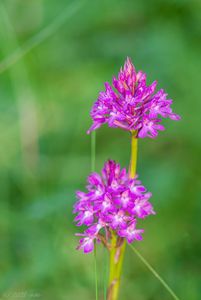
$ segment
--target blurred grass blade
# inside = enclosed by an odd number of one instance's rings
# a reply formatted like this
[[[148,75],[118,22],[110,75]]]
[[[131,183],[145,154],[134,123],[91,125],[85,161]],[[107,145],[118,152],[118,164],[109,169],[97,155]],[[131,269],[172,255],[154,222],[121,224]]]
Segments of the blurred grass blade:
[[[14,93],[15,98],[18,111],[19,119],[19,128],[21,149],[23,164],[26,170],[33,171],[35,170],[38,162],[39,151],[38,148],[38,126],[37,109],[34,92],[32,88],[31,81],[29,78],[26,66],[23,60],[22,60],[12,68],[9,73],[10,77],[11,86]],[[5,54],[11,50],[11,49],[19,47],[18,42],[15,31],[9,17],[5,6],[0,2],[0,34],[1,44],[0,48]]]
[[[139,252],[133,245],[129,244],[130,247],[134,252],[146,266],[151,272],[161,283],[165,288],[171,295],[175,300],[180,300],[177,296],[169,286],[161,277],[148,262]]]
[[[95,167],[96,151],[96,133],[94,130],[91,134],[91,172],[93,172],[95,171]],[[98,284],[97,269],[97,265],[96,248],[96,242],[94,242],[94,263],[95,279],[95,292],[96,298],[94,299],[98,300]]]
[[[107,250],[104,246],[104,254],[105,258],[104,269],[104,283],[103,281],[104,287],[104,300],[107,300],[107,290],[108,276],[109,270],[108,265],[109,263],[107,255],[108,255]]]
[[[52,35],[71,17],[80,9],[85,2],[86,1],[82,1],[80,2],[76,2],[67,7],[54,21],[38,33],[32,37],[27,41],[22,46],[17,48],[11,55],[7,57],[2,61],[0,63],[0,73],[1,73],[8,69],[30,51],[41,43]]]
[[[94,261],[95,275],[95,296],[96,294],[95,299],[98,300],[98,284],[97,269],[97,263],[96,248],[96,242],[94,242]]]
[[[95,171],[96,151],[96,133],[94,130],[91,134],[91,171],[93,172]]]

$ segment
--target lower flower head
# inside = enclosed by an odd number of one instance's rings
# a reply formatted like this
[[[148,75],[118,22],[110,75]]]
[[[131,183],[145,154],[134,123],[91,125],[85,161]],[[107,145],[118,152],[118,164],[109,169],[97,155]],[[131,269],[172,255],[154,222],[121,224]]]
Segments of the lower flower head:
[[[101,241],[108,245],[110,237],[112,231],[116,233],[120,238],[125,238],[130,243],[136,240],[141,240],[142,238],[143,229],[136,229],[137,219],[142,219],[151,214],[155,214],[152,205],[149,201],[151,193],[146,191],[146,189],[137,178],[131,179],[125,169],[121,169],[119,164],[115,163],[115,161],[110,160],[105,163],[100,176],[98,173],[93,173],[88,177],[87,192],[78,191],[77,194],[78,201],[74,205],[75,220],[78,226],[84,225],[88,228],[82,233],[76,234],[83,236],[79,244],[78,249],[83,249],[84,253],[92,252],[94,248],[94,241]]]

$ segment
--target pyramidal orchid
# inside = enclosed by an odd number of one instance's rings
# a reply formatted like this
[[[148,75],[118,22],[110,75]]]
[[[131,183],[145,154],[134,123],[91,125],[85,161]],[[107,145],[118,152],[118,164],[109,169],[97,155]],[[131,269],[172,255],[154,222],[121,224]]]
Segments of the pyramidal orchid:
[[[101,175],[93,172],[88,178],[87,193],[79,191],[77,193],[78,200],[74,206],[74,213],[76,213],[75,221],[77,222],[77,226],[85,225],[87,228],[83,234],[77,234],[83,236],[80,241],[78,249],[82,249],[85,253],[91,252],[94,247],[94,240],[99,242],[103,240],[105,244],[109,249],[110,247],[111,232],[115,233],[119,240],[119,244],[125,238],[129,244],[136,240],[141,240],[143,231],[145,230],[137,228],[137,219],[143,219],[151,214],[155,214],[152,205],[149,201],[151,193],[146,191],[146,189],[138,179],[136,174],[135,178],[131,179],[125,169],[120,170],[120,165],[115,163],[116,162],[110,160],[104,164]]]
[[[156,214],[150,201],[152,195],[142,184],[136,173],[138,139],[146,137],[154,138],[158,136],[158,132],[165,129],[161,122],[163,118],[169,118],[173,120],[180,120],[180,116],[174,113],[171,108],[172,100],[167,97],[167,93],[162,89],[156,91],[157,82],[155,81],[149,86],[146,82],[146,74],[141,71],[136,72],[135,68],[130,59],[128,57],[123,67],[120,71],[117,78],[113,78],[112,85],[105,83],[105,91],[100,92],[98,99],[94,104],[91,110],[91,115],[93,123],[88,132],[94,131],[102,125],[107,123],[109,127],[118,127],[130,132],[131,140],[131,156],[128,172],[125,167],[121,169],[119,164],[112,160],[106,161],[100,174],[93,172],[89,175],[85,192],[81,191],[76,191],[77,201],[74,206],[75,221],[79,227],[82,226],[86,228],[75,235],[81,237],[77,249],[83,250],[84,253],[89,253],[93,251],[95,243],[101,243],[109,250],[110,262],[109,279],[107,293],[107,300],[117,300],[119,292],[122,265],[125,251],[126,244],[130,244],[142,240],[144,231],[143,229],[138,227],[138,220]]]
[[[157,81],[155,81],[151,84],[147,86],[146,79],[146,74],[141,71],[137,72],[136,71],[134,66],[128,57],[123,67],[120,71],[117,78],[113,77],[112,87],[107,81],[105,84],[105,91],[100,92],[98,99],[94,104],[91,111],[91,116],[93,120],[93,124],[88,131],[88,133],[100,127],[102,124],[107,123],[109,127],[118,127],[129,131],[133,130],[137,131],[137,137],[142,138],[147,137],[154,138],[158,135],[158,131],[162,131],[166,128],[161,124],[162,118],[169,118],[173,120],[180,120],[180,116],[174,113],[171,108],[172,100],[167,98],[167,94],[162,88],[156,92]]]

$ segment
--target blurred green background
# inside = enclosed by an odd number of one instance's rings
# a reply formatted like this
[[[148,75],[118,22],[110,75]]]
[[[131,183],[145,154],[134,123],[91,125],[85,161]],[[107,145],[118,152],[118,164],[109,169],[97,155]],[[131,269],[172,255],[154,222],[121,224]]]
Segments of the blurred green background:
[[[85,255],[75,250],[78,240],[74,235],[77,230],[73,223],[72,208],[75,198],[74,191],[85,187],[86,178],[90,171],[90,136],[85,134],[91,123],[89,112],[92,104],[103,87],[104,81],[111,81],[112,76],[117,73],[127,55],[132,58],[137,69],[141,69],[148,73],[149,83],[156,79],[174,100],[174,110],[182,116],[182,122],[164,121],[167,130],[155,140],[145,139],[139,142],[138,172],[143,182],[153,194],[152,200],[157,214],[142,222],[146,230],[143,242],[135,244],[137,248],[166,280],[181,299],[190,300],[201,299],[201,238],[200,234],[201,218],[201,171],[201,135],[200,124],[201,102],[200,98],[201,64],[201,3],[197,0],[138,1],[124,0],[96,1],[5,0],[0,3],[0,144],[0,175],[1,189],[0,220],[1,284],[0,299],[9,299],[86,300],[95,299],[93,254]],[[172,298],[128,247],[126,257],[120,299],[155,300],[167,300]],[[128,133],[103,126],[97,133],[97,147],[96,168],[99,172],[105,160],[111,158],[128,167],[130,149]],[[100,300],[103,296],[107,258],[101,246],[98,250],[98,264]]]

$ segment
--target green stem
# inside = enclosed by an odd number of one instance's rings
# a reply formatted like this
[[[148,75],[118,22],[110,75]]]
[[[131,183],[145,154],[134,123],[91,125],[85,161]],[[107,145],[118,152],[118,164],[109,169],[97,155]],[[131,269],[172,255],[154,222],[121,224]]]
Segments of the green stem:
[[[94,264],[95,278],[95,296],[96,298],[94,299],[98,300],[98,285],[97,270],[97,265],[96,250],[96,242],[94,242]]]
[[[125,251],[126,245],[126,239],[122,240],[118,238],[115,232],[111,232],[110,259],[110,266],[109,281],[109,285],[107,295],[107,300],[117,300],[118,298],[120,284],[122,268]],[[130,178],[134,178],[136,173],[137,155],[137,143],[136,132],[132,130],[131,135],[131,156],[129,170],[129,174]]]
[[[94,172],[95,170],[96,153],[96,133],[94,130],[91,134],[91,172]]]
[[[152,273],[161,283],[175,300],[180,300],[169,286],[162,278],[154,269],[148,262],[137,250],[132,244],[129,245],[135,253],[146,266]],[[130,178],[133,178],[135,175],[136,171],[137,153],[137,142],[136,133],[137,132],[133,131],[131,133],[131,152],[130,171]]]
[[[95,170],[96,153],[96,134],[94,130],[91,134],[91,172],[94,172]],[[98,282],[97,269],[97,265],[96,248],[96,242],[94,242],[94,263],[95,287],[95,299],[98,300]]]
[[[123,239],[120,245],[118,245],[118,239],[116,233],[112,232],[111,235],[111,241],[110,260],[110,265],[109,282],[109,286],[107,294],[107,300],[117,300],[118,298],[119,290],[121,275],[123,260],[125,251],[126,241],[124,240]]]
[[[138,139],[136,137],[136,131],[131,131],[131,156],[129,170],[129,174],[130,178],[134,178],[136,173],[137,159],[137,145]]]

